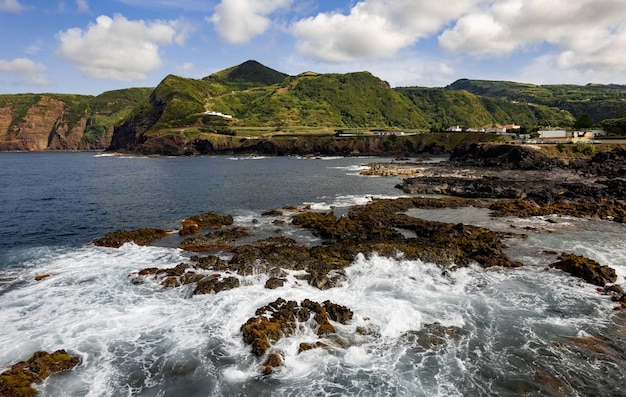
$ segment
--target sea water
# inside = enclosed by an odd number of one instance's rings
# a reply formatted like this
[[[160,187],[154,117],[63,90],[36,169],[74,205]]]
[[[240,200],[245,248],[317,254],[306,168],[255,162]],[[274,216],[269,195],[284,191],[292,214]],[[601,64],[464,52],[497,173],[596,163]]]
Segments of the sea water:
[[[364,177],[358,174],[365,163],[381,159],[351,158],[305,159],[293,157],[230,157],[156,158],[104,156],[91,153],[13,153],[0,155],[0,371],[40,350],[65,349],[83,360],[76,369],[50,378],[38,387],[42,396],[380,396],[545,396],[625,396],[626,375],[623,321],[609,298],[598,294],[595,287],[548,266],[559,252],[582,254],[616,269],[622,285],[626,274],[625,227],[614,222],[561,217],[491,218],[485,209],[409,210],[411,216],[456,223],[460,222],[527,235],[527,239],[507,239],[507,254],[526,265],[517,269],[468,267],[445,273],[439,266],[401,257],[358,256],[346,270],[346,280],[336,288],[321,291],[300,280],[296,271],[288,273],[286,286],[273,290],[263,288],[268,275],[240,276],[241,287],[211,295],[192,296],[189,287],[166,289],[156,283],[133,284],[129,275],[145,267],[170,267],[188,261],[188,254],[174,247],[125,245],[118,249],[96,247],[89,242],[111,230],[153,227],[176,229],[182,218],[209,210],[234,215],[237,224],[259,227],[273,224],[259,213],[288,205],[338,211],[380,197],[400,197],[395,178]],[[330,301],[353,309],[354,317],[347,325],[335,324],[337,335],[322,340],[330,347],[298,353],[300,343],[318,341],[313,331],[304,328],[277,343],[285,362],[270,376],[261,376],[261,362],[243,341],[240,328],[258,308],[278,299]],[[422,337],[433,325],[448,330],[434,343],[424,343]],[[603,340],[590,354],[571,340]],[[290,229],[292,237],[316,242],[313,236]],[[51,275],[38,283],[36,275]]]

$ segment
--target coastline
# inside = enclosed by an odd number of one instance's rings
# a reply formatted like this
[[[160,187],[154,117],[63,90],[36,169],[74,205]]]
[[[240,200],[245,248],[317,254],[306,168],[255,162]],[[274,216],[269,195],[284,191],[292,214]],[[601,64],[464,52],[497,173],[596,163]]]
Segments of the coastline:
[[[467,342],[476,343],[468,319],[453,321],[455,315],[422,319],[395,330],[384,328],[385,316],[370,314],[376,309],[362,306],[395,283],[409,283],[401,295],[437,291],[439,300],[456,302],[448,311],[485,292],[471,288],[455,301],[459,287],[470,274],[488,287],[497,280],[527,276],[536,282],[546,278],[562,284],[559,288],[573,296],[572,305],[589,300],[605,308],[597,322],[604,324],[601,332],[586,328],[579,332],[569,330],[552,341],[558,348],[618,366],[624,358],[624,351],[615,348],[615,334],[626,334],[623,328],[623,310],[612,312],[605,307],[624,305],[623,291],[612,287],[623,285],[622,274],[613,281],[611,275],[596,285],[605,296],[593,296],[595,287],[573,275],[561,275],[557,263],[570,260],[572,265],[604,272],[603,261],[594,262],[577,255],[573,258],[569,249],[538,253],[545,268],[527,262],[523,255],[511,258],[509,246],[524,245],[528,235],[548,233],[546,225],[566,224],[566,219],[548,217],[519,225],[516,221],[500,232],[463,221],[428,221],[412,215],[412,211],[480,208],[501,210],[511,199],[494,197],[419,197],[414,192],[408,197],[393,199],[368,199],[367,204],[313,211],[305,205],[269,209],[253,219],[230,218],[225,214],[200,214],[186,218],[180,227],[169,230],[135,230],[130,234],[107,235],[121,248],[100,247],[98,243],[82,248],[80,257],[91,251],[97,255],[94,263],[124,262],[117,271],[123,289],[137,298],[145,295],[151,302],[176,300],[186,310],[233,299],[221,315],[231,319],[224,331],[236,342],[226,345],[237,351],[235,368],[249,367],[250,375],[235,375],[228,368],[223,375],[234,385],[240,377],[268,382],[282,382],[293,366],[320,356],[341,360],[362,349],[374,350],[390,336],[421,352],[436,356]],[[415,168],[404,182],[420,179],[432,188],[441,186],[441,180],[427,179],[446,175],[448,185],[460,185],[462,179],[477,182],[489,181],[491,187],[503,186],[507,175],[533,175],[532,180],[548,170],[525,169],[524,156],[502,156],[500,166],[476,167],[475,163],[493,160],[475,147],[452,155],[452,161],[403,163]],[[555,384],[560,391],[572,388],[579,373],[547,367],[543,363],[523,386],[532,391],[545,391]],[[92,279],[89,269],[84,276],[69,268],[63,272],[52,266],[31,274],[42,277],[36,287],[39,291],[65,286],[72,291]],[[581,182],[594,175],[595,180],[622,178],[597,174],[595,167],[583,162],[578,164],[570,182]],[[363,296],[351,297],[358,276],[371,280]],[[70,376],[94,370],[87,359],[87,367],[78,366]],[[244,308],[239,300],[248,289],[254,292]],[[536,190],[532,185],[517,186],[526,196]],[[547,159],[544,163],[550,172],[561,172]],[[408,307],[401,311],[400,317],[412,315],[415,309]],[[380,166],[396,170],[403,167],[397,162]],[[108,277],[104,272],[93,280],[99,284]],[[580,190],[580,199],[588,200],[590,191]],[[504,282],[496,295],[508,293]],[[535,203],[533,209],[555,209]],[[620,173],[619,169],[608,166],[602,170]],[[74,274],[77,280],[68,283],[66,276]],[[533,291],[531,295],[545,299],[540,291]],[[576,217],[596,216],[578,211]],[[74,354],[74,345],[61,346]],[[557,307],[567,317],[568,307]],[[523,218],[534,214],[510,213]],[[430,302],[424,304],[422,310],[429,312]],[[57,266],[71,258],[60,257]],[[218,320],[212,317],[203,329]],[[484,195],[479,184],[474,189]],[[518,310],[526,310],[522,301]],[[172,255],[173,259],[159,260]]]

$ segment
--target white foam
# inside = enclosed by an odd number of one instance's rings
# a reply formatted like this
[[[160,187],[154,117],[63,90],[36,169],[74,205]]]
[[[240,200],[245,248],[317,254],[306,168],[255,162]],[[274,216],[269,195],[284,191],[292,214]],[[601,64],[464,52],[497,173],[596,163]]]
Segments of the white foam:
[[[466,370],[472,372],[476,364],[471,361],[481,353],[469,353],[471,339],[486,354],[492,347],[506,342],[521,346],[532,338],[536,344],[552,329],[574,336],[582,330],[591,333],[599,324],[598,318],[611,312],[611,302],[595,293],[595,288],[555,270],[545,271],[536,267],[517,269],[484,269],[469,267],[444,274],[439,266],[416,260],[359,255],[345,271],[348,279],[336,288],[321,291],[301,280],[302,272],[288,271],[286,287],[273,290],[263,288],[268,276],[261,274],[243,277],[239,288],[214,294],[190,297],[190,288],[165,289],[157,283],[132,284],[128,275],[146,267],[172,267],[187,260],[185,253],[177,249],[141,246],[126,244],[118,250],[91,246],[68,250],[37,250],[20,274],[22,284],[8,289],[0,300],[0,368],[30,357],[34,351],[64,348],[82,358],[82,364],[71,376],[55,378],[42,386],[49,395],[54,390],[70,390],[68,395],[129,395],[160,387],[164,377],[173,382],[163,371],[170,362],[197,362],[200,367],[234,390],[243,390],[258,378],[261,359],[254,357],[242,338],[240,328],[262,306],[281,298],[300,302],[307,298],[319,302],[327,300],[349,307],[354,313],[354,319],[346,325],[335,323],[337,334],[330,338],[319,339],[312,328],[302,327],[295,334],[280,340],[271,350],[281,352],[285,362],[272,377],[304,393],[314,387],[329,388],[333,373],[343,373],[348,383],[366,374],[382,384],[397,384],[412,394],[436,395],[438,389],[455,390],[449,382]],[[434,347],[429,352],[404,346],[403,337],[435,322],[465,330],[460,340],[452,338],[442,348]],[[438,381],[419,383],[404,382],[400,377],[419,378],[433,369],[438,367],[442,378]],[[298,353],[300,342],[315,343],[318,339],[329,346]],[[397,368],[413,361],[423,363],[397,373]],[[510,324],[518,324],[527,332],[511,331]],[[33,280],[40,274],[52,275],[39,282]]]
[[[245,156],[241,155],[243,156],[237,156],[229,157],[229,160],[233,160],[237,161],[242,160],[260,160],[265,159],[268,157],[266,156]]]
[[[331,197],[326,196],[320,198],[325,201],[313,202],[304,203],[310,206],[312,210],[319,211],[328,211],[334,208],[348,208],[357,205],[365,205],[376,199],[392,199],[401,197],[405,197],[402,195],[393,196],[385,195],[339,195],[341,196]]]
[[[117,153],[100,153],[93,156],[95,158],[109,158],[130,159],[146,159],[151,158],[147,156],[135,155],[125,155]]]

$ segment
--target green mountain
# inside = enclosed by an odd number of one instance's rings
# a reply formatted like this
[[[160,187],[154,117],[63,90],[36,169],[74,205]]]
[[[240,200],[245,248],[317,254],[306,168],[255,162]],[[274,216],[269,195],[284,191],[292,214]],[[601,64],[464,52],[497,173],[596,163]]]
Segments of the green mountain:
[[[593,123],[598,124],[602,121],[608,119],[622,118],[626,117],[626,85],[611,85],[589,84],[584,86],[572,85],[538,85],[501,81],[476,80],[460,79],[445,88],[451,90],[464,90],[480,96],[492,98],[498,100],[551,107],[567,111],[577,118],[585,115],[589,117]]]
[[[296,76],[287,76],[278,83],[269,84],[283,75],[252,61],[236,66],[199,80],[170,75],[159,84],[146,102],[140,106],[121,124],[116,127],[110,149],[123,149],[145,144],[148,140],[164,136],[175,137],[177,141],[203,138],[212,133],[233,134],[239,131],[249,134],[254,131],[266,132],[320,130],[333,132],[337,129],[363,129],[367,128],[390,129],[425,129],[428,125],[428,116],[413,104],[410,99],[393,89],[385,82],[367,72],[340,74],[318,74],[309,72]],[[236,90],[235,86],[247,88]]]
[[[272,85],[281,83],[288,75],[265,66],[254,60],[250,60],[241,64],[213,74],[204,78],[203,80],[220,84],[234,89],[243,90],[252,88]]]
[[[238,120],[239,125],[253,127],[271,126],[277,129],[302,127],[347,128],[395,128],[416,129],[426,125],[427,117],[406,98],[395,90],[390,89],[389,85],[367,72],[342,74],[322,74],[306,73],[284,79],[280,84],[246,91],[241,91],[210,99],[206,105],[211,109],[234,115]]]

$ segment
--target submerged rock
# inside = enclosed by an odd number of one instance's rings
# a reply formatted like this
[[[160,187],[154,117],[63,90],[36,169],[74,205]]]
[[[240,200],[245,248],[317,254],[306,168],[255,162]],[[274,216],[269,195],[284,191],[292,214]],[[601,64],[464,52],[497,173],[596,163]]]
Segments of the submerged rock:
[[[58,350],[52,353],[41,351],[35,353],[30,359],[18,363],[14,365],[8,370],[0,374],[0,396],[13,397],[31,397],[37,394],[36,390],[32,387],[32,383],[41,383],[48,377],[53,374],[69,370],[80,364],[80,358],[71,356],[64,350]]]
[[[557,268],[569,273],[574,276],[580,278],[589,283],[600,286],[604,286],[609,283],[613,283],[618,279],[615,270],[607,266],[602,265],[595,261],[582,256],[564,253],[559,256],[559,261],[550,265],[550,267]]]

